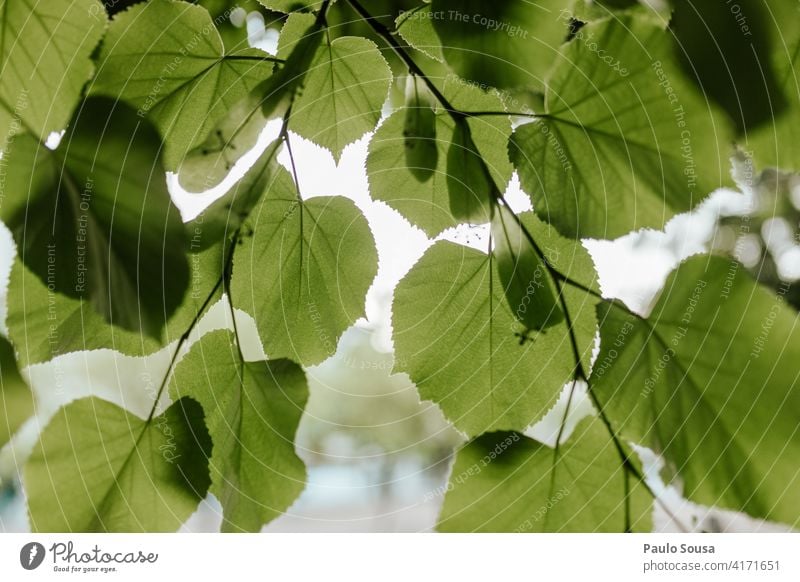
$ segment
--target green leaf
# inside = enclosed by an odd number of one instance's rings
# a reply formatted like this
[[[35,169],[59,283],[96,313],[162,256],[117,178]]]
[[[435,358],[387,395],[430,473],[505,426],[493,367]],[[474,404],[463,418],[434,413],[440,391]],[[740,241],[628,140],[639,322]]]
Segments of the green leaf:
[[[736,4],[721,2],[673,2],[671,27],[677,41],[677,51],[687,76],[694,78],[705,95],[717,102],[727,113],[740,132],[751,131],[760,125],[771,122],[773,116],[779,114],[786,104],[770,59],[771,51],[767,10],[763,8],[763,0],[737,0]]]
[[[797,366],[800,355],[800,336],[797,313],[787,306],[782,295],[777,296],[756,284],[737,263],[722,258],[702,256],[685,261],[668,279],[649,319],[643,320],[614,303],[603,304],[597,309],[601,327],[601,349],[589,384],[623,439],[650,446],[665,456],[683,487],[683,494],[692,501],[745,512],[764,519],[796,524],[800,511],[795,493],[800,485],[796,459],[800,456],[796,412],[800,407]]]
[[[316,18],[313,14],[303,13],[293,13],[288,16],[281,29],[278,41],[278,50],[277,54],[278,58],[286,60],[290,58],[295,49],[308,45],[308,51],[312,53],[310,54],[308,64],[317,48],[322,35],[315,35],[316,25]],[[316,37],[313,42],[309,46],[309,37]],[[297,70],[293,74],[303,74],[303,71]],[[307,52],[301,48],[299,52]]]
[[[495,209],[491,227],[494,244],[493,251],[498,271],[509,306],[515,310],[515,315],[528,331],[539,331],[564,320],[564,315],[559,305],[553,281],[547,269],[545,258],[534,245],[522,225],[505,206],[500,206]]]
[[[461,431],[472,436],[495,430],[523,430],[541,418],[555,403],[564,385],[574,378],[576,365],[566,324],[562,321],[541,332],[528,333],[506,300],[503,286],[490,255],[448,242],[438,242],[432,246],[396,288],[393,309],[393,324],[396,359],[395,372],[406,372],[417,385],[422,398],[438,404],[447,418]],[[580,358],[586,360],[591,357],[595,330],[595,300],[582,290],[564,288],[564,295],[576,332]],[[563,239],[555,238],[541,243],[559,263],[556,269],[566,268],[566,275],[577,278],[570,270],[572,263]],[[585,255],[586,251],[572,240],[571,254]],[[525,222],[536,223],[531,216],[523,216]],[[582,276],[593,278],[591,271]]]
[[[537,212],[569,236],[614,238],[646,226],[659,229],[675,214],[690,210],[716,188],[727,183],[730,133],[725,120],[694,89],[675,61],[671,34],[648,20],[622,14],[613,19],[586,24],[562,50],[547,81],[545,112],[536,122],[518,127],[510,143],[510,156],[518,171],[523,188],[532,196]]]
[[[418,182],[425,182],[431,178],[436,170],[438,159],[438,150],[436,142],[436,115],[433,97],[422,81],[413,75],[407,78],[404,127],[403,131],[405,151],[406,166]]]
[[[573,436],[561,446],[557,458],[551,448],[517,433],[493,433],[482,435],[458,451],[451,473],[437,530],[448,532],[593,532],[650,531],[652,500],[644,489],[624,468],[609,434],[598,419],[588,419],[579,424]],[[630,519],[626,524],[626,505],[630,510]]]
[[[0,337],[0,449],[6,444],[20,427],[34,412],[34,398],[26,383],[21,376],[16,363],[13,347],[5,338]]]
[[[319,48],[306,74],[302,92],[298,94],[293,106],[290,128],[300,135],[330,150],[337,162],[346,146],[374,128],[380,118],[383,105],[387,97],[392,78],[391,70],[373,42],[361,37],[339,37]]]
[[[406,143],[410,139],[403,135],[408,111],[401,108],[383,122],[370,141],[366,165],[371,197],[385,202],[400,213],[414,225],[420,228],[431,238],[459,222],[450,212],[446,178],[447,145],[452,135],[453,122],[448,115],[438,111],[436,117],[436,167],[429,179],[421,183],[416,176],[420,172],[409,166]]]
[[[230,239],[247,218],[260,199],[279,170],[277,159],[278,153],[283,144],[283,139],[277,139],[268,145],[266,149],[240,180],[224,195],[212,203],[187,227],[194,249],[204,249]]]
[[[302,12],[307,12],[313,10],[318,10],[322,4],[322,0],[259,0],[267,9],[283,13]]]
[[[179,184],[189,192],[203,192],[220,184],[230,173],[236,162],[256,145],[259,137],[270,119],[263,111],[265,101],[264,94],[264,87],[260,86],[232,107],[200,146],[188,153],[178,168]],[[278,113],[283,116],[283,109]]]
[[[444,62],[444,55],[442,51],[441,42],[433,25],[432,9],[430,4],[424,4],[413,9],[400,13],[395,22],[395,28],[400,35],[408,44],[436,61]]]
[[[288,509],[304,488],[306,473],[304,463],[295,453],[294,444],[295,436],[308,396],[308,390],[303,370],[296,364],[288,360],[241,362],[232,332],[216,331],[204,336],[178,365],[170,385],[172,397],[190,396],[200,402],[206,414],[206,423],[213,445],[210,467],[212,484],[210,490],[221,502],[224,514],[222,531],[259,531],[261,527]]]
[[[461,221],[451,213],[448,186],[448,148],[454,137],[454,123],[449,113],[441,108],[436,111],[436,167],[429,179],[421,183],[410,166],[406,154],[407,137],[403,135],[408,109],[400,109],[381,124],[370,142],[367,163],[367,170],[372,198],[384,201],[431,237]],[[511,177],[513,169],[508,159],[506,145],[511,132],[510,120],[502,115],[469,118],[468,122],[475,147],[489,168],[494,183],[503,189]],[[440,88],[454,107],[475,111],[504,111],[503,103],[496,94],[485,93],[478,88],[452,76]]]
[[[773,123],[747,133],[742,140],[751,152],[759,168],[772,167],[787,171],[800,171],[800,89],[797,78],[797,72],[800,67],[800,6],[795,2],[778,2],[769,4],[768,24],[771,32],[771,62],[778,78],[778,82],[788,106],[781,112],[773,112]]]
[[[219,244],[208,245],[204,241],[208,235],[203,228],[201,219],[187,226],[192,240],[188,256],[190,273],[188,288],[182,303],[169,320],[159,339],[110,324],[85,301],[50,291],[45,283],[18,259],[14,262],[10,278],[7,323],[10,338],[18,351],[18,358],[21,366],[47,361],[70,352],[103,349],[111,349],[131,356],[145,356],[151,354],[180,337],[194,318],[200,317],[208,307],[221,297],[221,275],[223,267],[223,246]]]
[[[179,180],[182,186],[190,191],[203,191],[220,183],[230,172],[237,160],[246,152],[254,147],[268,120],[286,115],[296,92],[302,88],[306,73],[323,37],[322,23],[309,14],[292,14],[288,18],[281,33],[278,50],[278,57],[286,61],[271,77],[262,82],[245,97],[234,105],[201,145],[190,152],[179,168]]]
[[[233,304],[254,316],[266,354],[271,358],[290,358],[306,366],[316,364],[334,354],[339,338],[346,329],[364,314],[366,293],[377,272],[377,257],[371,233],[366,220],[351,201],[341,197],[321,197],[299,201],[291,176],[281,169],[258,206],[253,211],[246,225],[253,234],[235,251],[232,287]]]
[[[171,203],[162,166],[158,161],[160,141],[154,130],[137,118],[133,111],[109,101],[93,99],[85,102],[58,149],[52,152],[28,136],[18,137],[8,153],[8,173],[0,191],[4,199],[0,216],[12,231],[22,260],[53,292],[89,302],[109,322],[129,330],[156,337],[183,300],[189,280],[183,229],[177,209]]]
[[[136,108],[139,115],[149,117],[158,128],[164,140],[164,162],[168,169],[176,169],[187,153],[201,144],[231,109],[272,72],[273,64],[261,50],[247,48],[227,54],[209,13],[204,7],[172,0],[152,0],[134,6],[114,18],[104,41],[99,60],[98,71],[91,89],[92,93],[123,99]]]
[[[659,20],[664,28],[669,22],[672,8],[668,2],[661,5],[645,5],[636,0],[576,0],[572,8],[572,18],[580,22],[585,23],[611,16],[618,11],[627,11],[631,13],[635,13],[641,17],[658,18],[659,13],[663,13],[663,18]]]
[[[483,223],[489,221],[491,204],[499,197],[500,193],[471,135],[471,131],[466,121],[460,120],[455,123],[452,138],[447,150],[447,172],[446,177],[450,210],[453,216],[462,222]]]
[[[44,430],[23,472],[32,530],[39,532],[164,532],[177,530],[205,496],[209,483],[207,460],[211,445],[203,423],[203,415],[199,404],[187,399],[176,402],[161,415],[148,422],[107,401],[92,397],[76,401],[60,409]]]
[[[433,0],[429,13],[433,26],[441,42],[442,50],[448,63],[461,77],[496,87],[534,86],[539,89],[544,87],[544,77],[557,55],[558,47],[567,37],[569,19],[562,14],[569,3],[562,0],[528,0],[524,2],[496,2],[488,3],[483,0]],[[428,16],[423,12],[420,17]]]
[[[19,0],[0,0],[0,135],[4,136],[4,142],[0,144],[0,150],[4,149],[15,133],[26,131],[43,140],[53,131],[60,131],[66,126],[79,99],[84,85],[92,75],[94,68],[89,57],[102,36],[107,18],[103,4],[95,0],[49,0],[45,2],[26,2]]]

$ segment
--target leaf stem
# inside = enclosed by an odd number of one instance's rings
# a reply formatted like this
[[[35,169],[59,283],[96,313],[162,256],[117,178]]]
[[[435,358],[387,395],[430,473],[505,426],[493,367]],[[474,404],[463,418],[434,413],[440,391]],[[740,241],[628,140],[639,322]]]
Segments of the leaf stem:
[[[406,48],[397,41],[395,34],[373,16],[360,4],[359,0],[346,0],[350,5],[373,30],[377,34],[383,38],[386,43],[399,58],[406,64],[410,73],[421,78],[443,107],[457,122],[463,122],[464,118],[495,115],[502,116],[539,117],[539,113],[527,112],[485,111],[465,111],[455,107],[442,93],[413,59]]]
[[[285,122],[278,137],[283,141],[286,146],[290,161],[291,170],[294,181],[298,203],[302,203],[302,197],[300,187],[299,177],[296,166],[295,159],[292,148],[288,130],[288,121],[291,114],[292,107],[290,106],[285,117]]]
[[[557,475],[558,461],[560,457],[561,447],[561,442],[572,403],[575,390],[577,383],[577,379],[573,379],[565,409],[557,435],[554,448],[553,462],[551,471],[549,488],[548,499],[552,499],[554,495]],[[548,514],[545,514],[545,520],[548,520]]]
[[[461,111],[461,114],[466,117],[498,116],[523,117],[528,117],[537,119],[543,117],[543,115],[532,112],[502,111],[494,111],[486,110],[484,111]]]
[[[557,281],[556,286],[563,310],[576,364],[575,370],[576,378],[586,381],[588,394],[615,446],[624,471],[634,476],[654,499],[665,511],[682,531],[689,531],[652,489],[641,472],[632,461],[621,440],[614,429],[594,391],[583,367],[570,315],[566,303],[561,282]],[[630,531],[630,520],[629,495],[626,494],[626,532]],[[556,455],[558,450],[558,441],[556,447]],[[561,429],[563,430],[563,420]]]
[[[233,251],[230,252],[231,260],[226,262],[223,274],[223,285],[231,318],[235,341],[240,361],[243,364],[245,360],[243,355],[234,306],[232,297],[231,288],[233,261],[232,262]],[[238,227],[231,238],[232,241],[231,248],[234,249],[238,243],[241,227]]]
[[[622,444],[621,440],[615,431],[612,424],[605,413],[602,405],[597,397],[591,389],[591,384],[587,391],[594,406],[598,411],[599,416],[611,437],[617,451],[623,463],[624,468],[640,482],[651,496],[664,510],[673,522],[684,532],[690,531],[678,518],[666,504],[653,490],[641,472],[631,460],[628,454]]]
[[[206,298],[190,324],[178,340],[176,347],[164,376],[161,382],[149,414],[145,423],[149,423],[152,419],[172,371],[176,363],[182,348],[207,308],[211,300],[219,289],[222,283],[222,277],[220,277],[212,290]]]
[[[565,319],[565,324],[567,328],[575,362],[575,366],[574,371],[576,380],[588,381],[588,376],[584,369],[576,336],[575,335],[572,319],[567,305],[562,283],[557,280],[555,282],[557,293]]]
[[[543,251],[527,228],[512,209],[503,195],[498,195],[498,200],[508,209],[510,214],[512,215],[536,254],[541,258],[550,275],[556,280],[561,281],[581,290],[599,299],[604,299],[602,294],[562,273],[552,265],[545,255]]]
[[[156,409],[180,354],[183,347],[188,340],[192,332],[208,308],[212,300],[220,288],[224,283],[224,274],[227,269],[228,263],[232,264],[233,250],[237,244],[235,240],[230,244],[223,268],[223,272],[220,276],[212,289],[198,310],[187,328],[179,338],[175,349],[161,382],[145,424],[149,424],[155,414]]]
[[[281,64],[285,63],[285,59],[272,56],[267,54],[261,55],[247,55],[237,54],[230,54],[222,56],[222,60],[254,61],[278,63]]]
[[[406,65],[411,73],[421,78],[431,92],[437,99],[446,111],[456,120],[463,120],[465,113],[454,107],[430,79],[413,59],[405,48],[396,39],[390,30],[383,24],[374,17],[362,6],[358,0],[346,0],[359,15],[373,30],[377,34],[383,38],[386,43],[392,50]]]
[[[332,0],[324,0],[318,11],[316,19],[316,24],[328,27],[327,26],[327,13],[330,6]]]

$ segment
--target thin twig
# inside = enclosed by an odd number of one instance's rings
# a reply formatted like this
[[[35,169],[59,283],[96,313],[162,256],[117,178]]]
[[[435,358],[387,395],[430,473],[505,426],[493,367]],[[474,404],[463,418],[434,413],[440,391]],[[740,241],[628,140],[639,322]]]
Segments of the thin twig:
[[[635,476],[657,503],[659,503],[680,528],[688,531],[660,498],[654,492],[642,474],[631,460],[592,389],[582,363],[577,342],[561,284],[565,283],[580,289],[599,299],[603,299],[601,294],[563,274],[552,266],[531,234],[516,214],[512,211],[513,216],[536,253],[540,256],[556,283],[559,298],[565,317],[575,362],[575,380],[585,380],[588,385],[587,391],[616,448],[624,470]],[[409,72],[421,78],[442,106],[457,123],[463,123],[468,133],[470,130],[464,119],[484,115],[510,115],[540,117],[548,116],[529,113],[484,111],[464,112],[454,107],[416,63],[405,48],[399,43],[389,29],[377,20],[356,0],[346,0],[361,17],[386,43],[401,60],[408,66]],[[498,192],[494,203],[501,203],[511,210],[504,197]],[[626,507],[626,515],[629,520],[629,509]],[[626,530],[631,525],[626,522]],[[563,431],[563,423],[559,433]]]

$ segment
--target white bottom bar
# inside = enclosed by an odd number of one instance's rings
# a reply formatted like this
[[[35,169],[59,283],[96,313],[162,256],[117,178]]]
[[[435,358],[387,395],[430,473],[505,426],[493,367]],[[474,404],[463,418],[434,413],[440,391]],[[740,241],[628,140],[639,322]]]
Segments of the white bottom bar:
[[[434,534],[330,534],[182,535],[0,534],[0,580],[96,579],[138,582],[151,575],[162,581],[168,576],[200,576],[199,580],[282,580],[358,582],[436,580],[476,581],[507,580],[587,579],[625,581],[650,580],[757,580],[800,581],[800,537],[790,534],[664,534],[616,535],[567,534],[536,535]],[[22,563],[30,565],[41,562],[35,569],[27,570]],[[41,544],[31,557],[32,542]],[[46,551],[42,560],[40,546]]]

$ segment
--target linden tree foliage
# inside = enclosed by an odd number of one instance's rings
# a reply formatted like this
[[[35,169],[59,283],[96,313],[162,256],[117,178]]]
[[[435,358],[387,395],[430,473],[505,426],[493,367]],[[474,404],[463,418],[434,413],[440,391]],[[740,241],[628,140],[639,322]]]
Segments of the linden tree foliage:
[[[24,472],[31,526],[35,531],[52,532],[94,531],[109,532],[121,531],[138,532],[175,530],[193,512],[209,486],[208,462],[211,446],[203,421],[203,409],[192,399],[181,399],[157,417],[142,419],[112,403],[92,397],[73,402],[60,410],[44,430]]]
[[[95,70],[90,56],[101,38],[106,25],[105,11],[102,4],[96,0],[56,0],[45,2],[26,2],[22,0],[1,0],[0,5],[0,133],[4,140],[0,150],[4,149],[11,135],[25,131],[43,140],[50,132],[63,130],[80,98],[82,89]]]
[[[287,123],[292,118],[289,114],[294,100],[303,87],[310,64],[323,40],[325,11],[320,11],[316,17],[302,13],[290,15],[284,25],[278,47],[278,62],[274,74],[263,80],[245,97],[239,100],[217,124],[205,141],[189,152],[179,168],[180,183],[191,191],[201,191],[218,185],[230,172],[237,160],[248,150],[254,147],[268,120],[282,115]]]
[[[364,204],[385,204],[433,240],[394,288],[390,316],[395,365],[468,441],[455,453],[438,522],[440,531],[630,532],[652,529],[655,506],[669,510],[638,454],[647,447],[664,461],[660,477],[691,501],[793,525],[798,522],[798,315],[785,299],[786,289],[766,290],[734,258],[702,253],[678,265],[651,306],[634,311],[602,287],[582,237],[614,239],[643,228],[662,229],[675,215],[695,210],[715,189],[731,185],[730,154],[738,147],[755,170],[800,171],[800,86],[797,82],[798,5],[795,1],[659,6],[627,0],[510,0],[505,2],[269,0],[238,6],[270,16],[278,46],[251,47],[231,18],[235,2],[125,2],[0,0],[0,215],[15,244],[7,295],[6,340],[0,341],[0,446],[17,447],[14,436],[34,413],[44,425],[21,473],[33,531],[176,531],[209,494],[219,500],[224,531],[256,531],[288,510],[305,488],[307,474],[294,442],[310,396],[305,370],[335,355],[345,330],[367,317],[366,295],[378,275],[377,221],[367,222]],[[60,366],[66,353],[97,350],[166,360],[163,375],[120,404],[148,398],[149,414],[92,396],[72,401],[48,417],[25,381],[28,365]],[[295,156],[300,138],[311,141],[338,164],[346,147],[364,152],[369,201],[354,190],[327,197],[305,189]],[[560,421],[553,439],[540,443],[531,427],[543,419]],[[566,422],[579,392],[593,410],[578,422]],[[191,193],[217,188],[213,203],[169,186],[177,183]],[[257,338],[239,333],[254,322]]]
[[[175,169],[188,151],[200,145],[232,106],[247,95],[255,86],[272,72],[273,62],[260,50],[249,48],[227,52],[209,14],[203,7],[170,0],[157,0],[136,5],[114,17],[104,38],[97,72],[91,86],[92,93],[107,95],[127,101],[157,126],[164,140],[163,158],[168,169]],[[169,23],[168,34],[162,29],[162,23]]]
[[[506,250],[523,241],[516,240],[490,254],[448,242],[437,242],[420,260],[395,290],[393,321],[397,371],[406,372],[417,385],[422,397],[438,403],[447,418],[468,436],[499,430],[523,430],[541,418],[555,403],[563,386],[575,378],[576,364],[569,337],[574,337],[581,362],[591,354],[596,330],[593,267],[586,251],[576,242],[563,239],[543,224],[532,214],[522,215],[518,227],[535,237],[537,257],[534,264],[524,266],[530,276],[525,289],[518,289],[518,280],[508,276]],[[533,329],[526,324],[533,319],[526,312],[543,306],[538,296],[545,294],[552,300],[557,288],[561,301],[552,303],[537,316],[541,322]],[[568,277],[576,286],[563,283]]]
[[[599,419],[584,420],[558,451],[518,433],[487,433],[473,440],[458,452],[450,478],[451,492],[447,495],[438,526],[440,531],[527,532],[595,532],[650,531],[651,524],[652,499],[639,483],[625,484],[631,477],[618,462],[613,441]]]
[[[146,335],[158,337],[166,321],[181,304],[188,284],[189,273],[184,232],[177,209],[172,204],[164,179],[164,171],[158,159],[160,140],[149,124],[138,119],[133,111],[125,106],[104,100],[90,99],[82,104],[59,147],[52,151],[28,134],[15,138],[7,151],[9,169],[5,180],[0,187],[3,200],[0,216],[14,235],[20,258],[52,292],[87,302],[112,325]],[[141,293],[144,286],[156,289],[155,293]]]
[[[505,146],[511,133],[511,124],[506,116],[478,117],[468,120],[471,147],[466,149],[463,143],[453,146],[456,124],[450,114],[439,105],[435,107],[433,125],[424,132],[409,132],[407,128],[409,115],[425,115],[425,110],[429,108],[429,89],[418,79],[412,80],[415,99],[383,121],[370,142],[366,168],[368,174],[372,196],[387,203],[430,236],[435,236],[445,229],[461,223],[450,206],[450,185],[458,189],[470,199],[474,199],[477,192],[476,184],[466,178],[459,179],[458,174],[469,171],[463,164],[474,170],[483,171],[480,160],[470,159],[475,156],[482,158],[498,190],[504,190],[513,170],[505,152]],[[503,104],[499,96],[485,93],[478,88],[457,78],[447,78],[438,86],[454,106],[503,112]],[[428,148],[431,143],[436,150],[415,154],[412,150]],[[453,156],[453,174],[449,173],[449,156]],[[485,187],[491,187],[488,178],[484,177],[482,182]],[[464,140],[463,128],[460,134]]]
[[[234,303],[253,315],[266,352],[270,357],[289,358],[305,365],[317,364],[334,354],[340,335],[364,313],[364,297],[377,272],[377,257],[369,226],[354,204],[343,197],[318,197],[303,201],[299,196],[296,186],[288,172],[281,168],[260,203],[250,214],[246,227],[253,234],[242,240],[233,257],[234,266],[231,290]]]
[[[697,502],[740,510],[765,519],[794,523],[800,515],[793,493],[800,483],[796,462],[800,444],[793,436],[798,426],[789,411],[800,407],[797,366],[792,364],[800,355],[800,331],[797,313],[785,304],[784,298],[762,288],[727,260],[715,257],[695,257],[681,264],[668,280],[661,296],[646,320],[631,314],[617,303],[603,303],[598,307],[601,335],[599,362],[615,360],[609,367],[598,366],[590,381],[607,415],[616,423],[623,437],[661,451],[683,483],[684,495]]]
[[[549,73],[543,114],[533,122],[519,127],[513,135],[510,152],[525,190],[530,193],[540,214],[567,235],[612,239],[642,227],[661,228],[674,214],[692,209],[713,190],[729,182],[728,173],[731,136],[726,119],[716,114],[714,107],[692,87],[678,67],[672,37],[654,23],[628,15],[590,23],[580,29],[572,41],[564,45]]]
[[[305,480],[305,467],[295,453],[293,443],[302,412],[306,404],[308,391],[304,374],[300,366],[289,360],[245,362],[237,350],[234,335],[225,331],[217,331],[204,336],[178,365],[169,390],[177,398],[188,396],[198,401],[206,412],[206,422],[213,446],[213,453],[209,461],[212,485],[210,490],[222,503],[224,514],[223,531],[256,531],[287,509],[302,491]]]

